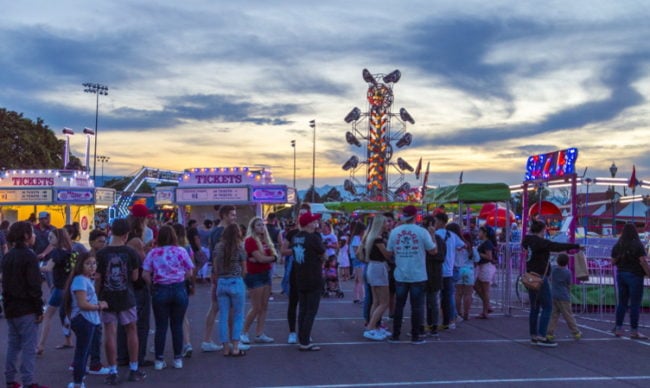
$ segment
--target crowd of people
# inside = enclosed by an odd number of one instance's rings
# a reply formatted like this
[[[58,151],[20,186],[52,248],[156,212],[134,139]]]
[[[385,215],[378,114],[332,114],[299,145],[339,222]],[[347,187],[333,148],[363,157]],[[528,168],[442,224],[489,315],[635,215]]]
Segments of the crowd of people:
[[[333,224],[312,213],[308,205],[302,205],[296,219],[280,220],[271,212],[266,220],[254,216],[246,226],[239,225],[235,206],[220,206],[218,221],[150,224],[146,206],[135,204],[128,219],[114,219],[109,232],[97,228],[90,233],[88,250],[79,240],[78,226],[52,227],[47,211],[38,214],[38,222],[19,221],[0,229],[3,278],[3,305],[9,328],[5,373],[7,387],[42,387],[34,382],[35,357],[44,353],[53,317],[58,313],[63,331],[63,341],[58,348],[74,348],[71,388],[84,387],[85,374],[103,374],[108,385],[121,383],[118,366],[128,367],[127,380],[137,382],[148,377],[143,368],[166,369],[165,350],[167,331],[172,333],[172,367],[180,370],[193,351],[190,339],[191,328],[186,313],[197,282],[209,282],[211,302],[206,314],[200,351],[221,353],[226,357],[244,357],[252,342],[262,344],[276,342],[265,330],[269,300],[273,299],[271,286],[277,263],[285,264],[281,292],[287,296],[287,342],[308,353],[322,349],[312,341],[312,330],[322,296],[340,292],[339,280],[353,280],[353,302],[363,305],[364,326],[359,335],[371,341],[403,342],[407,336],[412,344],[423,344],[426,337],[438,337],[441,330],[453,330],[461,320],[490,318],[490,291],[499,258],[496,232],[486,224],[475,230],[450,221],[444,210],[432,213],[418,222],[418,208],[406,205],[397,216],[392,211],[357,220]],[[569,291],[571,280],[566,253],[558,256],[556,266],[550,266],[550,252],[581,250],[580,245],[556,243],[545,238],[545,223],[534,220],[521,243],[527,253],[525,270],[542,274],[543,282],[539,290],[530,290],[529,334],[533,345],[555,347],[554,333],[559,315],[563,315],[575,339],[582,337],[571,314]],[[629,309],[633,338],[647,338],[637,330],[644,272],[638,260],[647,254],[633,225],[627,225],[611,253],[617,272],[618,301],[615,335],[622,335],[623,318]],[[146,359],[151,314],[154,318],[153,361]],[[404,307],[410,302],[410,333],[402,337]],[[470,309],[474,292],[481,300],[480,313],[470,318]],[[43,303],[43,288],[49,289],[48,303]],[[22,385],[17,382],[19,356]],[[214,337],[214,325],[218,321],[217,341]],[[105,363],[100,362],[104,343]],[[249,311],[244,308],[248,296]]]

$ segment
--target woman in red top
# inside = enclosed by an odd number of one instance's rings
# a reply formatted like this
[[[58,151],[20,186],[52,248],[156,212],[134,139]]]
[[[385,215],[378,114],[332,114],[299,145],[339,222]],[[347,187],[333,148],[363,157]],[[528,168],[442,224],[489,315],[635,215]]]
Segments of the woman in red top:
[[[271,291],[271,264],[277,260],[277,253],[275,249],[263,220],[258,217],[254,217],[249,223],[244,244],[247,255],[246,268],[246,274],[244,280],[248,290],[251,304],[251,308],[246,316],[244,324],[243,332],[240,339],[242,343],[246,344],[250,343],[248,332],[253,321],[257,319],[256,335],[254,341],[258,343],[271,343],[275,340],[264,333],[264,326],[266,318],[268,306],[268,302]]]

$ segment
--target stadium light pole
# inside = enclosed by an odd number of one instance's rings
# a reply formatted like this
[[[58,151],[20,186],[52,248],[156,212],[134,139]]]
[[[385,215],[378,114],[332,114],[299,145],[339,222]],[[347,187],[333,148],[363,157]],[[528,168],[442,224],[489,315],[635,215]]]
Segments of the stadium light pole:
[[[315,199],[315,173],[316,151],[316,121],[312,119],[309,123],[310,126],[313,130],[313,151],[312,172],[312,198],[311,202],[314,203]]]
[[[291,140],[291,146],[293,149],[293,188],[296,189],[296,140]]]
[[[97,152],[98,124],[98,104],[100,95],[108,95],[109,88],[107,86],[96,83],[83,83],[84,88],[84,92],[89,93],[94,93],[96,96],[96,113],[95,130],[94,145],[93,168],[93,181],[96,181],[96,174]]]
[[[99,155],[97,158],[101,164],[101,172],[102,182],[102,186],[104,186],[104,163],[108,163],[110,159],[110,157],[109,156]]]

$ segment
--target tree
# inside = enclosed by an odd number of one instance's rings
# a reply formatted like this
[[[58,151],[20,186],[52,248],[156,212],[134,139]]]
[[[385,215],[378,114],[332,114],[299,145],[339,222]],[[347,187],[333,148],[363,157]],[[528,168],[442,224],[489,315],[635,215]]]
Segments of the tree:
[[[22,114],[0,107],[0,167],[7,169],[61,169],[63,165],[63,157],[64,141],[56,138],[54,133],[39,117],[35,122],[28,118],[24,118]],[[83,169],[81,161],[72,155],[67,168]]]

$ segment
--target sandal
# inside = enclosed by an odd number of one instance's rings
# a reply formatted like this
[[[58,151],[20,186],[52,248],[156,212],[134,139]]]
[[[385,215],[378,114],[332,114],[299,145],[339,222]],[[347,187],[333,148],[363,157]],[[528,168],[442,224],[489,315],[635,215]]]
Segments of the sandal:
[[[37,347],[36,351],[36,355],[38,356],[42,356],[44,353],[44,348]]]
[[[648,339],[648,337],[642,334],[637,332],[630,335],[630,338],[633,339],[643,340]]]
[[[246,356],[246,352],[244,350],[240,350],[236,353],[230,353],[229,356],[232,357],[241,357]]]

